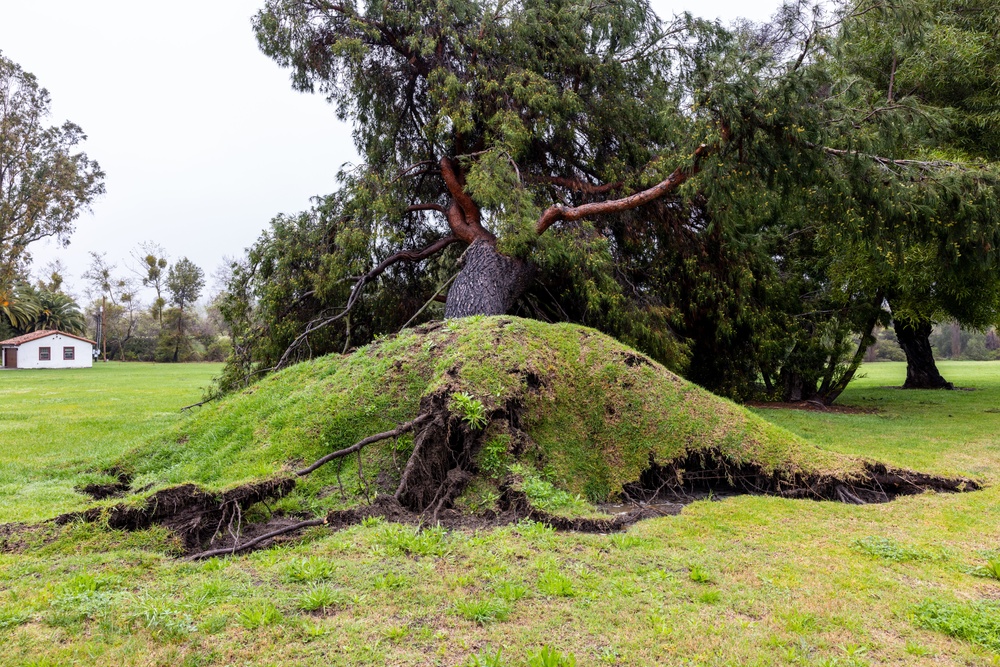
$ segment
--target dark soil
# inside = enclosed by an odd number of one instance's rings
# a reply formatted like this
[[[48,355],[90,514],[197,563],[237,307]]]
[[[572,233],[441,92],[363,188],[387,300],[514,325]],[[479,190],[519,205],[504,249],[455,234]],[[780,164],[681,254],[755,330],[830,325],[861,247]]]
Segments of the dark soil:
[[[116,482],[104,484],[92,484],[77,488],[77,491],[90,496],[95,500],[103,500],[109,498],[121,497],[127,494],[130,490],[133,479],[131,474],[118,468],[112,468],[101,472],[108,475],[116,478]]]
[[[623,488],[624,498],[640,501],[675,499],[681,502],[707,493],[773,495],[789,498],[838,501],[853,504],[884,503],[903,495],[914,495],[929,491],[942,492],[958,492],[979,490],[981,486],[973,480],[961,478],[948,478],[889,468],[883,464],[868,463],[860,476],[853,478],[816,475],[769,473],[755,465],[735,463],[716,450],[694,452],[665,466],[651,464],[638,481]]]
[[[79,520],[94,522],[106,519],[109,528],[122,530],[142,530],[154,525],[163,525],[175,531],[181,538],[187,551],[201,550],[207,541],[224,532],[238,533],[244,529],[243,512],[256,503],[282,497],[294,489],[295,481],[289,478],[281,478],[238,487],[220,495],[210,494],[192,484],[188,484],[161,490],[149,496],[141,506],[117,505],[109,508],[95,507],[80,513],[63,515],[54,519],[57,525]]]

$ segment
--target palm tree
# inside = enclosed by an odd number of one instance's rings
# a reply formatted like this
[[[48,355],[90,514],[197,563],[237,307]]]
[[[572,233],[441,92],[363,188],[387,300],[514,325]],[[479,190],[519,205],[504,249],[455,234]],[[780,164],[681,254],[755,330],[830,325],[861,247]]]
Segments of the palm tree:
[[[23,283],[19,283],[0,288],[0,314],[10,325],[14,329],[20,332],[30,331],[39,314],[40,308],[37,292],[29,285]]]
[[[31,326],[31,330],[60,330],[68,333],[81,334],[85,331],[85,318],[78,305],[71,297],[63,293],[41,290],[36,293],[39,310],[37,315]]]

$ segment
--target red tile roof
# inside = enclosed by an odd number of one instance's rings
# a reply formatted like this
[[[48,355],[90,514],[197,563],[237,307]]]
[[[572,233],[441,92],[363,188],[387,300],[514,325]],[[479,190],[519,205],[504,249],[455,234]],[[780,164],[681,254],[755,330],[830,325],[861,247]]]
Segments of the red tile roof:
[[[0,346],[18,346],[28,342],[32,341],[52,335],[58,334],[86,342],[96,345],[96,341],[84,338],[83,337],[56,330],[43,330],[33,332],[2,341],[0,341]]]

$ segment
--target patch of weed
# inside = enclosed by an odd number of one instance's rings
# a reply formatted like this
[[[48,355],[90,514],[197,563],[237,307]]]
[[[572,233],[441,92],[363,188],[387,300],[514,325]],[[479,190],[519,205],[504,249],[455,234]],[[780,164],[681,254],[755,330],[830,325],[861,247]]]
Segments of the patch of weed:
[[[572,597],[576,595],[572,580],[558,571],[553,570],[549,570],[542,573],[538,578],[537,584],[539,591],[546,595],[553,597]]]
[[[280,610],[269,602],[263,601],[251,604],[240,611],[239,618],[240,622],[243,627],[250,630],[273,625],[281,623],[284,619]]]
[[[348,598],[347,594],[340,590],[324,585],[320,585],[311,589],[299,598],[298,608],[304,611],[313,612],[321,612],[326,613],[332,610],[343,608],[348,603]]]
[[[299,583],[325,580],[333,576],[335,569],[332,561],[315,556],[304,558],[295,559],[287,563],[284,570],[284,577],[286,581]]]
[[[528,661],[528,667],[576,667],[576,662],[575,656],[571,653],[564,654],[549,646],[544,646],[539,652],[531,656]]]
[[[502,648],[493,653],[491,648],[487,647],[478,653],[470,657],[466,663],[467,667],[506,667],[507,664],[502,657]]]
[[[927,599],[913,610],[913,620],[920,627],[938,631],[954,637],[974,643],[994,651],[1000,651],[1000,602],[948,603]]]
[[[511,612],[511,608],[506,600],[495,598],[486,598],[484,599],[473,599],[456,602],[455,608],[459,615],[482,626],[493,622],[507,620]]]
[[[487,424],[488,420],[484,404],[467,392],[457,392],[452,395],[453,403],[456,410],[472,430],[480,430]]]
[[[712,582],[712,578],[708,571],[698,565],[691,565],[689,569],[689,577],[691,581],[702,584],[707,584]]]
[[[494,587],[494,592],[503,600],[509,603],[513,603],[525,597],[528,593],[527,587],[522,584],[514,582],[502,582]]]
[[[378,543],[385,555],[406,555],[439,557],[449,554],[452,548],[448,533],[444,528],[437,526],[423,529],[399,524],[390,523],[383,527],[378,537]]]
[[[718,603],[721,599],[721,593],[716,590],[710,590],[699,594],[698,598],[699,602],[706,604],[713,604]]]
[[[934,560],[939,560],[943,558],[943,554],[926,551],[903,546],[889,538],[869,536],[855,541],[852,546],[858,552],[874,557],[895,562],[908,562]]]

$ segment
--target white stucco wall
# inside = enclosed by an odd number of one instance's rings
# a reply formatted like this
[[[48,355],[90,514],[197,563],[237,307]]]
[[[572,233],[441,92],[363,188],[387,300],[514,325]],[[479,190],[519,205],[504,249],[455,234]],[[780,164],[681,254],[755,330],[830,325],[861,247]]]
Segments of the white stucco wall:
[[[17,366],[22,369],[43,368],[88,368],[93,366],[93,344],[60,334],[54,334],[22,344],[18,347],[17,360]],[[75,347],[75,360],[63,360],[63,347]],[[43,347],[49,347],[51,354],[50,361],[39,361],[39,349]]]

